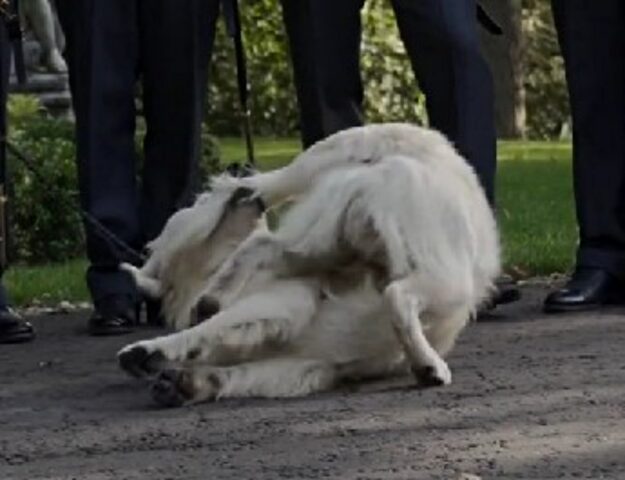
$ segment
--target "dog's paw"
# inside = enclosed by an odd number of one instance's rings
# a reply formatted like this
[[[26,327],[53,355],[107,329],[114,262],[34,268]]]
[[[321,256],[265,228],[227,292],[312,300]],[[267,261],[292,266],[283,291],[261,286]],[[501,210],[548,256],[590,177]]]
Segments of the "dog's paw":
[[[121,368],[132,376],[139,378],[156,374],[166,366],[167,360],[164,354],[158,350],[151,351],[144,345],[139,343],[129,345],[120,351],[117,355],[118,361]]]
[[[190,373],[180,369],[169,369],[160,373],[151,388],[151,395],[153,399],[159,406],[166,407],[180,407],[190,402],[193,398],[194,394],[193,383]]]
[[[416,378],[419,386],[426,387],[434,387],[447,385],[451,383],[452,376],[448,365],[442,360],[439,362],[434,363],[436,364],[416,368],[412,367],[412,373]]]

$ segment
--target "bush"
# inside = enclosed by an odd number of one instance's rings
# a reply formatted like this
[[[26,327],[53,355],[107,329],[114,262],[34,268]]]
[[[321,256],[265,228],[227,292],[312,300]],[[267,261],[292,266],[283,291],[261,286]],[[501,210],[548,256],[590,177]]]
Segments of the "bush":
[[[22,161],[11,156],[10,170],[10,208],[11,258],[16,261],[28,262],[59,261],[78,256],[83,253],[84,238],[77,206],[77,181],[74,160],[73,126],[69,121],[45,117],[35,97],[16,95],[10,98],[8,106],[10,131],[9,140],[32,161],[36,172]]]
[[[37,101],[30,96],[17,95],[10,98],[9,105],[9,140],[33,161],[36,173],[23,162],[10,155],[10,216],[12,241],[11,260],[30,263],[62,261],[84,255],[84,235],[78,201],[78,186],[75,162],[74,127],[70,121],[51,118],[43,114]],[[215,138],[203,132],[202,158],[199,170],[203,184],[208,175],[219,169],[219,148]],[[136,144],[141,145],[143,135],[138,128]]]
[[[77,187],[76,170],[74,164],[74,146],[72,142],[62,138],[47,136],[34,137],[27,129],[13,135],[11,139],[20,150],[27,153],[36,162],[37,174],[33,173],[21,162],[13,162],[12,167],[11,231],[13,250],[12,255],[15,260],[29,262],[59,261],[75,257],[83,253],[83,237],[77,200]]]

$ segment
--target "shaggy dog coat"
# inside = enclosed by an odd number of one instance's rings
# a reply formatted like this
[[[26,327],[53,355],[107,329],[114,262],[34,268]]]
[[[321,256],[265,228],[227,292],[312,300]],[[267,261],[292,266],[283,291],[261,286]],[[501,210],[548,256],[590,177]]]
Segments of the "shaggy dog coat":
[[[137,376],[159,374],[151,389],[154,399],[162,405],[178,405],[229,396],[297,396],[328,389],[342,381],[354,381],[411,371],[422,386],[441,385],[451,382],[451,373],[443,358],[470,317],[490,293],[500,267],[498,238],[494,218],[473,170],[440,133],[407,124],[383,124],[349,129],[319,142],[282,169],[243,178],[215,177],[211,191],[199,197],[194,206],[176,213],[150,247],[151,256],[142,268],[125,265],[145,293],[163,300],[163,313],[177,333],[128,345],[118,355],[122,368]],[[276,230],[268,230],[262,211],[287,202],[291,205]],[[206,306],[218,312],[209,317]]]

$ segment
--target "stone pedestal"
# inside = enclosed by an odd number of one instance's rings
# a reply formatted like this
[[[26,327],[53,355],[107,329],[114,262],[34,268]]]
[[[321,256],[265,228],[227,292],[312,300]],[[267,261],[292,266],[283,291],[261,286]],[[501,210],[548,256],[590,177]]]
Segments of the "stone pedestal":
[[[24,55],[27,74],[27,83],[23,85],[18,84],[13,70],[11,76],[9,90],[12,93],[17,93],[32,94],[38,97],[42,104],[51,115],[61,117],[72,117],[71,98],[68,81],[68,77],[67,73],[59,73],[47,72],[40,66],[41,50],[39,44],[33,40],[26,40],[24,43]]]

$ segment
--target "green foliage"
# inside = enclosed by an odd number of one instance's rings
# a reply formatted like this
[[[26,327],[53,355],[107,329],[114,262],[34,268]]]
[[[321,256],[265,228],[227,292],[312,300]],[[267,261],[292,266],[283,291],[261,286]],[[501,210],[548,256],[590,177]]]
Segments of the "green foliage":
[[[525,78],[528,137],[538,139],[558,138],[569,119],[569,110],[564,69],[553,21],[549,0],[523,0],[523,28],[525,43],[526,59]]]
[[[63,260],[80,255],[83,251],[83,235],[77,207],[77,181],[74,160],[73,125],[65,120],[47,118],[42,115],[38,102],[30,96],[12,96],[8,106],[10,130],[9,139],[21,151],[27,154],[37,171],[33,171],[23,162],[13,158],[10,164],[11,188],[10,202],[12,245],[12,258],[17,261],[34,262]]]
[[[418,89],[407,54],[398,33],[394,15],[387,0],[368,0],[363,10],[363,36],[361,62],[366,99],[365,104],[366,118],[371,122],[405,121],[423,124],[426,118],[424,97]]]

